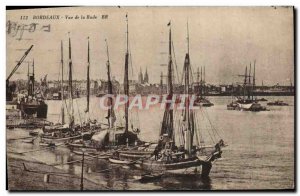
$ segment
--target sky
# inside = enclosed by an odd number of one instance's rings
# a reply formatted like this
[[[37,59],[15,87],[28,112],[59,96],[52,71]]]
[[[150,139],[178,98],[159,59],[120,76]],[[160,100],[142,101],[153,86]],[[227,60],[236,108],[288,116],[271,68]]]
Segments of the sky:
[[[160,72],[167,73],[167,67],[160,65],[168,63],[168,34],[169,28],[167,24],[171,21],[172,34],[175,54],[175,58],[179,73],[182,72],[185,54],[187,50],[187,21],[189,26],[190,56],[193,70],[205,65],[206,73],[206,82],[214,84],[229,84],[242,81],[237,75],[245,73],[245,66],[256,61],[256,80],[259,85],[263,79],[264,85],[273,85],[277,83],[287,85],[294,81],[294,41],[293,8],[288,7],[158,7],[78,7],[74,8],[60,8],[25,10],[13,10],[7,11],[6,21],[23,25],[28,25],[32,23],[38,23],[34,32],[24,31],[21,40],[19,30],[16,35],[14,29],[6,33],[7,57],[6,74],[8,75],[30,45],[35,45],[32,50],[11,80],[26,78],[28,61],[35,61],[35,73],[37,80],[47,74],[50,80],[57,80],[60,76],[60,44],[63,40],[64,65],[65,69],[64,77],[67,78],[68,56],[68,37],[70,36],[72,44],[73,79],[85,79],[87,70],[87,36],[90,40],[91,62],[91,79],[106,79],[106,63],[107,59],[105,38],[108,42],[112,76],[123,82],[126,45],[126,13],[128,13],[130,50],[132,59],[131,79],[137,80],[140,69],[144,72],[147,67],[150,83],[160,83]],[[41,15],[59,15],[60,19],[32,19]],[[50,32],[45,32],[42,26],[50,25]],[[95,15],[98,19],[86,19],[87,15]],[[85,19],[75,19],[76,14],[80,18],[85,15]],[[74,17],[66,20],[66,15]],[[107,19],[103,19],[102,15],[107,15]]]

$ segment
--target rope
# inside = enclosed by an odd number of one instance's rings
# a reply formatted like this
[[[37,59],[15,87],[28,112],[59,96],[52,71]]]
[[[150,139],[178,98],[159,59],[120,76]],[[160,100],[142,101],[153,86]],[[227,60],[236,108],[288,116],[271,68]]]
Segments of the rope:
[[[217,137],[222,138],[218,132],[218,131],[213,125],[211,121],[207,112],[205,114],[207,119],[209,122],[213,130],[214,132],[215,130],[215,133],[219,136]],[[223,134],[224,134],[224,133],[223,132]]]
[[[208,130],[208,133],[212,141],[215,142],[212,136]],[[203,111],[202,107],[200,107],[200,110]]]

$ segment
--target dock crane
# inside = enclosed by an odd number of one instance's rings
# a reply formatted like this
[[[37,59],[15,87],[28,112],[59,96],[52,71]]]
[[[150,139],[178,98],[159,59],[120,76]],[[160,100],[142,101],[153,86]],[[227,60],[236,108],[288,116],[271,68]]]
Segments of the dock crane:
[[[9,80],[12,76],[17,70],[25,59],[33,47],[33,46],[32,44],[28,50],[26,50],[26,51],[22,57],[18,62],[17,64],[12,71],[8,76],[6,80],[6,99],[7,101],[11,101],[12,99],[12,94],[14,90],[14,87],[9,86]]]

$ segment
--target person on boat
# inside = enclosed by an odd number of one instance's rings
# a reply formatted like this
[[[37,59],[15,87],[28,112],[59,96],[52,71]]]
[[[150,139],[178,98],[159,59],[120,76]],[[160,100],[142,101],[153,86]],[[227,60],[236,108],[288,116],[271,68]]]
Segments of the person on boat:
[[[218,142],[215,146],[215,152],[220,152],[221,150],[220,143]]]
[[[167,159],[167,161],[171,161],[172,159],[172,153],[171,149],[166,149],[165,151],[165,155]]]
[[[158,159],[159,152],[158,147],[156,147],[153,153],[154,155],[155,160],[159,160]]]
[[[221,147],[222,147],[226,146],[224,145],[224,141],[221,139],[215,146],[215,152],[221,152]]]

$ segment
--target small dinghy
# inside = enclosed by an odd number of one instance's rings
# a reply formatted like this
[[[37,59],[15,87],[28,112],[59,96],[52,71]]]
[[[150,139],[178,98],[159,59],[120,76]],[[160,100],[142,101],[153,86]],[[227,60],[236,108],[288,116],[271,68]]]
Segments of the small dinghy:
[[[261,99],[257,99],[257,101],[268,101],[268,100],[264,98],[259,98]]]
[[[74,150],[71,152],[77,155],[82,155],[84,153],[81,151],[74,151]],[[84,154],[87,155],[87,153]]]
[[[133,164],[136,162],[134,161],[130,161],[117,159],[113,158],[109,158],[109,160],[111,163],[118,164],[127,164],[128,165]]]
[[[99,159],[109,159],[110,155],[94,155],[89,153],[86,155],[92,158]]]
[[[282,101],[276,100],[278,101],[272,102],[267,103],[267,105],[272,106],[288,106],[288,103],[286,103]]]
[[[32,139],[26,139],[22,140],[23,143],[27,143],[34,144],[34,142],[35,138],[30,138]]]
[[[39,135],[39,131],[37,130],[31,130],[30,132],[29,130],[29,135],[32,136],[38,136]]]

